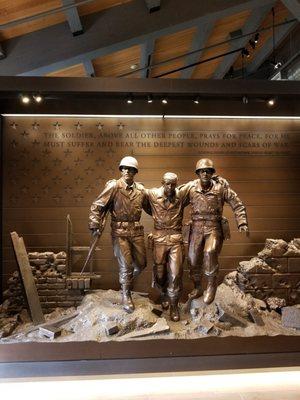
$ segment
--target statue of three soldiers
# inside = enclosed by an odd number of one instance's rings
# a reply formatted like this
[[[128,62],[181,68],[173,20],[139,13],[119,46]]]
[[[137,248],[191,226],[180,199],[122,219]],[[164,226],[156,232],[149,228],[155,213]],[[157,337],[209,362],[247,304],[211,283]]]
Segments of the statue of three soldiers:
[[[100,236],[103,230],[107,213],[111,212],[111,230],[114,253],[119,263],[119,280],[122,290],[122,301],[123,307],[129,314],[135,309],[131,296],[134,278],[139,275],[146,266],[146,252],[144,240],[144,230],[140,222],[141,214],[143,209],[154,218],[154,231],[148,236],[153,244],[153,285],[160,290],[160,301],[163,309],[170,309],[170,318],[174,321],[180,321],[178,302],[181,293],[184,255],[184,247],[182,231],[184,207],[191,204],[191,219],[188,244],[188,260],[190,275],[194,285],[194,289],[189,295],[190,300],[200,297],[203,293],[202,286],[202,278],[204,273],[207,281],[207,286],[204,292],[204,302],[209,305],[214,299],[217,287],[218,263],[218,256],[222,247],[223,240],[229,238],[228,220],[222,216],[224,202],[228,203],[233,210],[239,231],[248,235],[248,224],[245,206],[230,187],[227,181],[217,175],[212,161],[205,158],[199,160],[196,165],[197,179],[177,187],[178,179],[175,173],[168,172],[164,174],[161,188],[146,189],[141,183],[134,182],[134,177],[138,171],[138,163],[136,159],[130,156],[125,156],[120,163],[121,179],[108,181],[104,189],[92,204],[89,220],[89,227],[92,232],[93,236]]]

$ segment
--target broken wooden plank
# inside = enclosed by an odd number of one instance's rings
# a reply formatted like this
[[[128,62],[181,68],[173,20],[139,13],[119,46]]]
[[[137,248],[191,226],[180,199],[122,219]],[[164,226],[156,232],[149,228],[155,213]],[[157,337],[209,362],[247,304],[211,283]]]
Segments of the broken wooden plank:
[[[36,286],[34,280],[26,249],[23,238],[18,236],[17,232],[12,232],[10,233],[13,244],[15,254],[19,268],[21,279],[24,289],[24,291],[32,320],[35,325],[45,322],[45,320],[40,303],[38,294]]]

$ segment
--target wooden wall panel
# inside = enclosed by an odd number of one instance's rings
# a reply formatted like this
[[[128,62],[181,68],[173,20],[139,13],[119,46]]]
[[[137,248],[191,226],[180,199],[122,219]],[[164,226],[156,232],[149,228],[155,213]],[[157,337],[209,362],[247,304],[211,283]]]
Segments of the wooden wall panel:
[[[224,243],[220,259],[222,274],[234,270],[239,262],[253,256],[262,248],[266,238],[281,238],[288,241],[295,237],[300,237],[300,158],[299,143],[300,128],[298,120],[273,120],[205,119],[201,120],[167,119],[121,119],[25,117],[4,117],[4,123],[3,242],[2,246],[4,265],[3,274],[4,282],[16,268],[9,232],[15,230],[22,236],[29,251],[64,250],[66,238],[66,215],[71,214],[74,230],[74,245],[87,246],[90,242],[90,235],[87,228],[87,219],[90,205],[107,180],[119,176],[118,161],[127,154],[135,156],[140,164],[140,170],[136,180],[142,182],[148,187],[159,186],[163,172],[170,171],[178,173],[181,183],[197,178],[194,171],[196,161],[203,156],[213,158],[218,173],[228,180],[247,206],[251,236],[246,238],[238,233],[231,210],[226,205],[224,213],[230,220],[232,239]],[[118,287],[117,265],[112,253],[109,222],[99,244],[101,250],[96,253],[94,267],[103,276],[102,287]],[[147,270],[138,283],[139,290],[146,290],[151,280],[151,254]],[[146,233],[150,232],[153,224],[150,216],[143,215],[142,219]],[[77,257],[73,268],[79,270],[82,265],[82,257]],[[184,287],[189,288],[190,283],[186,277]],[[188,209],[185,214],[185,221],[189,218]]]
[[[53,77],[85,77],[87,76],[86,71],[83,64],[77,64],[77,65],[52,72],[46,75],[46,76]]]

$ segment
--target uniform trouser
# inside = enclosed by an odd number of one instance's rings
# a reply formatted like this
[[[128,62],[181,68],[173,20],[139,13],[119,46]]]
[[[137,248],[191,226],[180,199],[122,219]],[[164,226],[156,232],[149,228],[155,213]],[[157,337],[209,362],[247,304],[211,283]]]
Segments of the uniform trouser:
[[[221,250],[223,242],[223,236],[220,224],[218,222],[204,221],[193,222],[190,237],[188,255],[188,261],[190,272],[190,278],[195,282],[200,283],[202,274],[203,273],[208,277],[217,276],[219,267],[218,264],[218,256]]]
[[[139,275],[146,266],[146,251],[145,247],[144,236],[132,236],[126,237],[120,236],[122,237],[112,237],[113,242],[114,254],[118,261],[119,267],[119,281],[121,285],[128,285],[128,287],[131,287],[133,283],[133,278]]]
[[[183,243],[179,242],[174,244],[164,244],[160,243],[158,244],[154,242],[153,253],[154,262],[153,273],[153,285],[163,292],[163,293],[167,292],[170,298],[178,298],[182,289],[182,276],[183,272],[184,250]]]

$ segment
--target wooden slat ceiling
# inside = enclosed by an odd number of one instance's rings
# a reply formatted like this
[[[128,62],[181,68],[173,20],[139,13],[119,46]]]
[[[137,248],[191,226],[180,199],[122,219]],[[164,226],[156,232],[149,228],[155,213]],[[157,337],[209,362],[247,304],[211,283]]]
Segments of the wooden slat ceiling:
[[[135,65],[141,69],[142,46],[136,45],[90,61],[91,61],[97,77],[116,77],[130,72],[129,78],[138,78],[142,76],[140,72],[133,73],[131,66]],[[193,50],[192,46],[197,30],[197,26],[155,39],[153,54],[151,56],[151,64],[156,64],[175,57],[183,56]],[[16,0],[12,1],[0,0],[0,24],[16,20],[60,7],[62,4],[60,0]],[[212,27],[211,32],[204,46],[208,47],[229,39],[229,33],[243,28],[253,10],[249,9],[245,11],[217,20]],[[31,32],[65,21],[67,16],[61,12],[4,30],[0,34],[0,41]],[[79,15],[86,15],[132,1],[132,0],[95,0],[78,7]],[[214,73],[224,58],[223,57],[198,65],[192,71],[191,79],[208,79],[213,77]],[[182,57],[168,63],[154,67],[150,71],[149,77],[155,77],[163,73],[185,66],[187,61],[187,57]],[[87,76],[83,63],[47,74],[47,76],[68,76]],[[199,56],[198,61],[202,61],[220,54],[221,55],[230,50],[232,44],[229,42],[222,45],[205,50]],[[254,50],[248,45],[247,47],[251,56],[243,61],[248,64],[254,60],[257,53],[264,45],[272,35],[272,29],[261,33],[259,42]],[[278,0],[274,8],[275,12],[275,23],[280,23],[289,17],[289,10]],[[272,25],[272,12],[270,11],[258,29]],[[238,53],[232,68],[239,71],[242,67],[242,58]],[[165,78],[177,78],[181,77],[181,70],[165,76]]]

